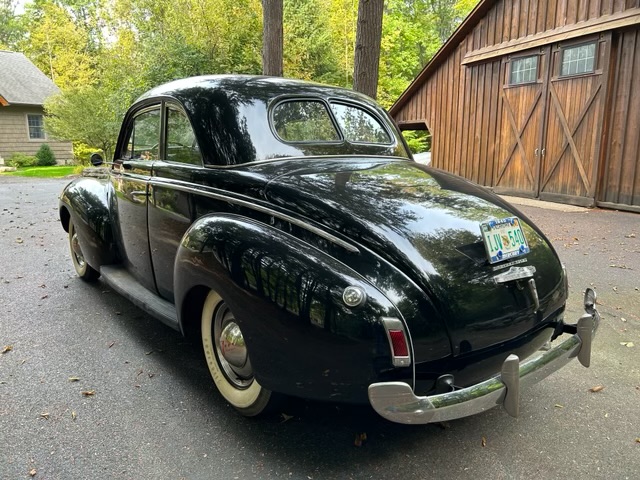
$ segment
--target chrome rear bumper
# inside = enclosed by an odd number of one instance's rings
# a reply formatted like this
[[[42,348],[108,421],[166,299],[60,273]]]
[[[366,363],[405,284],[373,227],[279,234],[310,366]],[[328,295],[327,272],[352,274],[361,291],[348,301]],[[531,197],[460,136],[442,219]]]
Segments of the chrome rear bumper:
[[[562,367],[575,357],[587,368],[590,363],[592,337],[599,325],[600,317],[593,304],[588,312],[580,318],[575,326],[576,333],[550,350],[537,354],[521,363],[518,356],[511,354],[504,362],[500,373],[481,383],[455,391],[431,396],[416,396],[408,384],[401,382],[385,382],[371,384],[368,389],[369,400],[376,412],[390,421],[407,424],[421,424],[446,421],[476,414],[502,404],[510,415],[517,417],[519,412],[519,403],[520,387],[536,383]]]

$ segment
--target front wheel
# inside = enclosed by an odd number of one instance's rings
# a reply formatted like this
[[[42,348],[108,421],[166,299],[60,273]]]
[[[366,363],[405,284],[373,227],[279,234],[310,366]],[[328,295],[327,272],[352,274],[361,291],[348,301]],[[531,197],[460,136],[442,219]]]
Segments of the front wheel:
[[[216,292],[212,291],[208,294],[203,307],[201,321],[201,335],[203,348],[210,373],[218,390],[227,401],[240,413],[245,416],[256,416],[272,409],[276,402],[277,395],[262,387],[255,379],[247,347],[241,330],[232,312],[228,306]]]
[[[77,275],[82,279],[89,282],[94,281],[100,276],[100,273],[91,267],[85,260],[76,230],[72,220],[69,220],[69,226],[68,228],[70,248],[72,261]]]

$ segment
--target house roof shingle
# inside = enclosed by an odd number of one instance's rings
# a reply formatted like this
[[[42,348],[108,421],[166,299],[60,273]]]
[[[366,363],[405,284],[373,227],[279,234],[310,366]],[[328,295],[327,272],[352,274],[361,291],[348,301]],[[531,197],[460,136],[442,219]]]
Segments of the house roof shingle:
[[[46,98],[60,91],[56,85],[29,60],[21,53],[0,50],[0,97],[4,99],[8,104],[42,105]]]

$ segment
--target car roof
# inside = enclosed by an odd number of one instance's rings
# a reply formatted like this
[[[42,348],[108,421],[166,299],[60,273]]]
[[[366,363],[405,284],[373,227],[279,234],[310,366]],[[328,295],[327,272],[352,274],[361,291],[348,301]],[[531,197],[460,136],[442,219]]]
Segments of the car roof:
[[[346,88],[331,86],[313,82],[286,78],[252,75],[206,75],[181,79],[169,82],[154,88],[139,97],[136,103],[150,98],[167,96],[182,99],[194,94],[213,94],[217,91],[236,92],[244,97],[265,100],[283,95],[310,95],[328,97],[335,96],[371,105],[376,103],[370,97]]]

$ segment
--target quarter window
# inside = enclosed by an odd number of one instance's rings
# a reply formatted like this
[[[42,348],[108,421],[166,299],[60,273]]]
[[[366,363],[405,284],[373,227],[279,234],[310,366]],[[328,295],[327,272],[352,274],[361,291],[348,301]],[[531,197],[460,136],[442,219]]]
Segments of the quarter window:
[[[331,107],[346,140],[351,142],[358,143],[388,144],[392,141],[389,136],[378,120],[365,111],[359,108],[342,104],[332,103]]]
[[[304,101],[288,101],[276,106],[273,115],[273,121],[274,127],[279,137],[283,140],[289,142],[298,142],[339,141],[340,137],[323,102],[306,100]]]
[[[202,165],[200,150],[197,143],[196,138],[188,118],[183,112],[177,109],[169,107],[167,110],[167,147],[166,154],[167,160],[172,161],[196,165]]]
[[[43,115],[35,114],[28,114],[27,117],[29,136],[30,139],[45,139],[45,134],[43,122]]]
[[[126,146],[126,151],[125,158],[147,160],[157,160],[159,153],[160,127],[160,109],[154,109],[140,114],[134,118],[133,127]]]
[[[534,56],[523,57],[512,59],[510,63],[510,85],[516,85],[536,82],[538,78],[538,55],[532,55]]]
[[[561,76],[568,76],[595,72],[595,61],[596,43],[590,43],[567,48],[562,50]]]

